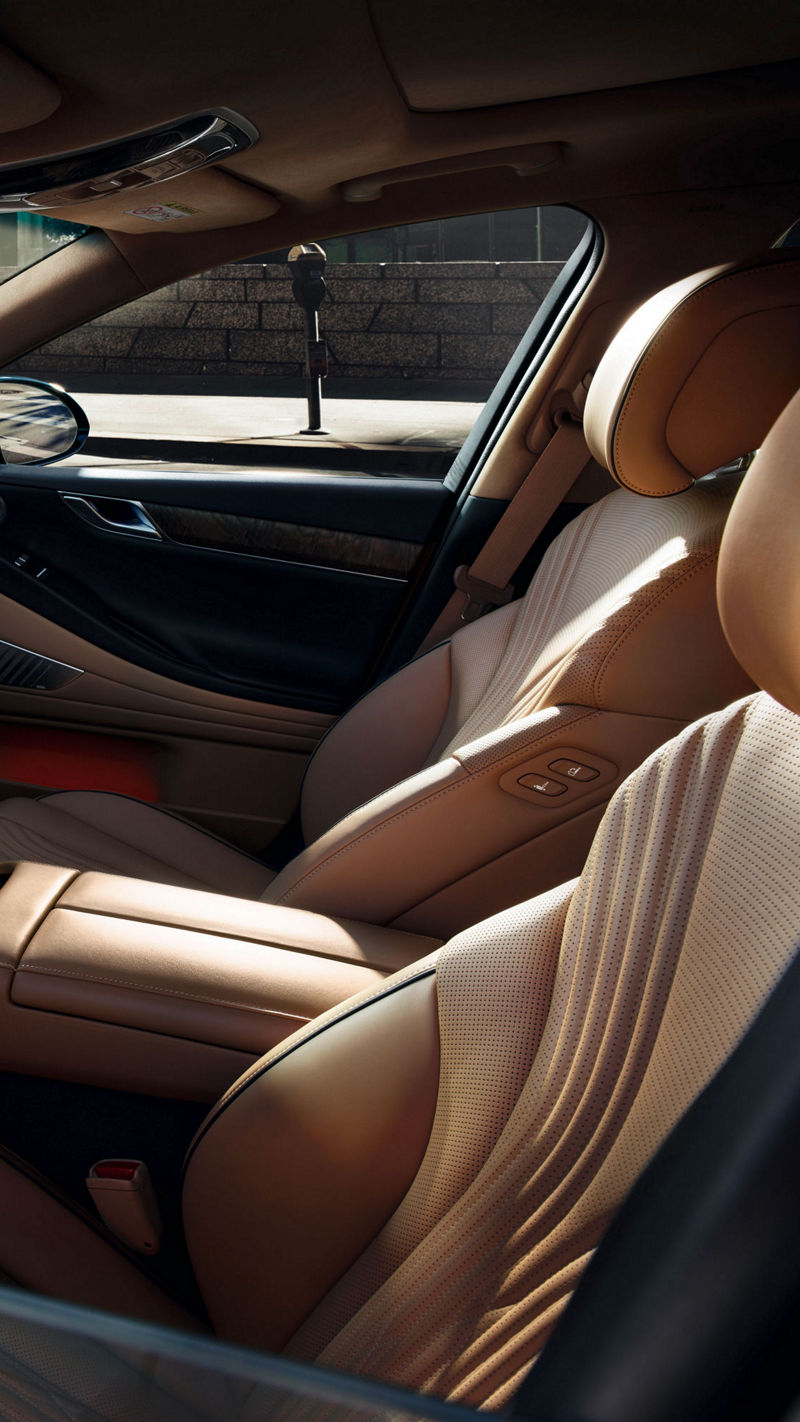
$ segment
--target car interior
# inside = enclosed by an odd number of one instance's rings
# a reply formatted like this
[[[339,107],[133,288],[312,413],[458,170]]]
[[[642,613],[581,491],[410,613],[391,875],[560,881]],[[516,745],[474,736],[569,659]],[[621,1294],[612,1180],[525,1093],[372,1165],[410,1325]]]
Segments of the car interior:
[[[214,1421],[332,1415],[464,1421],[485,1410],[554,1422],[793,1417],[800,1385],[796,1016],[800,935],[797,525],[800,418],[800,16],[789,6],[580,4],[557,14],[543,5],[361,0],[301,9],[142,0],[135,14],[91,0],[0,3],[0,210],[75,223],[75,237],[0,285],[0,831],[0,1417]],[[462,448],[443,473],[367,464],[355,447],[250,452],[240,468],[94,457],[90,425],[75,398],[25,373],[32,352],[74,391],[79,367],[57,371],[62,336],[171,286],[293,246],[417,222],[557,204],[584,214],[586,230],[542,301]],[[173,204],[171,220],[152,222],[146,205]]]

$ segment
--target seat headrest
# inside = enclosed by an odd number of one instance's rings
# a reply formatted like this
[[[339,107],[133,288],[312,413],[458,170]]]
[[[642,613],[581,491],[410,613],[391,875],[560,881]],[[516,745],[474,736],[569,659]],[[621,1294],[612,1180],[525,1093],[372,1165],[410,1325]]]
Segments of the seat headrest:
[[[711,268],[671,285],[644,303],[622,327],[600,362],[586,401],[584,428],[591,453],[622,484],[635,492],[658,497],[678,493],[709,472],[757,448],[800,382],[800,250],[778,249],[751,260]]]
[[[756,684],[795,713],[800,714],[800,469],[800,391],[784,411],[765,440],[734,501],[723,536],[719,560],[717,589],[721,623],[734,655]]]

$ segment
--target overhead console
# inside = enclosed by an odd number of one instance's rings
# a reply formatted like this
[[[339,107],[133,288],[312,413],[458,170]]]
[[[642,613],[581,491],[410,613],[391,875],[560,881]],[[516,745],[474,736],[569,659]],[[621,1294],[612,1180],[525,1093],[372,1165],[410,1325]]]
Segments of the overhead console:
[[[118,141],[22,164],[0,167],[0,211],[45,210],[98,200],[110,195],[164,182],[231,156],[251,146],[260,135],[246,119],[224,108],[172,121]]]
[[[1,866],[9,876],[0,890],[0,1069],[185,1100],[213,1101],[255,1060],[309,1020],[437,948],[440,940],[292,909],[96,873],[25,863]]]
[[[29,161],[0,166],[0,212],[56,212],[60,218],[114,231],[178,233],[245,224],[269,218],[280,206],[272,194],[221,169],[211,167],[256,144],[260,133],[245,117],[221,106],[101,144],[45,156]],[[0,81],[4,77],[5,55],[0,47]],[[0,133],[6,126],[0,94]]]

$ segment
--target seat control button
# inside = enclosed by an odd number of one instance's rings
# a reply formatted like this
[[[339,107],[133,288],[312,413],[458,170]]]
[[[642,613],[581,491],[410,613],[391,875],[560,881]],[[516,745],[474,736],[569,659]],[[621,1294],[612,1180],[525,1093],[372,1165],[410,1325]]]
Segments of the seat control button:
[[[549,764],[549,769],[557,773],[578,781],[589,781],[600,775],[598,770],[569,759],[559,759]]]
[[[567,787],[559,782],[532,774],[521,776],[518,783],[528,789],[549,797],[554,797],[566,793]]]

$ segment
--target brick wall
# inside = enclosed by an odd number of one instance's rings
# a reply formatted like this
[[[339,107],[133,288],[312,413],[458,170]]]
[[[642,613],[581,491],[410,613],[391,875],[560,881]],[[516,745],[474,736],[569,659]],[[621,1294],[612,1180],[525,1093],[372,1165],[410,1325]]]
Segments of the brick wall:
[[[564,264],[557,262],[466,262],[437,265],[425,263],[337,265],[327,269],[328,294],[319,316],[328,343],[331,377],[355,377],[494,380],[504,367],[517,342]],[[292,299],[290,274],[285,266],[240,264],[222,267],[147,296],[52,341],[5,369],[51,378],[74,379],[78,374],[114,376],[115,386],[125,374],[158,377],[276,377],[301,375],[304,356],[302,314]]]

